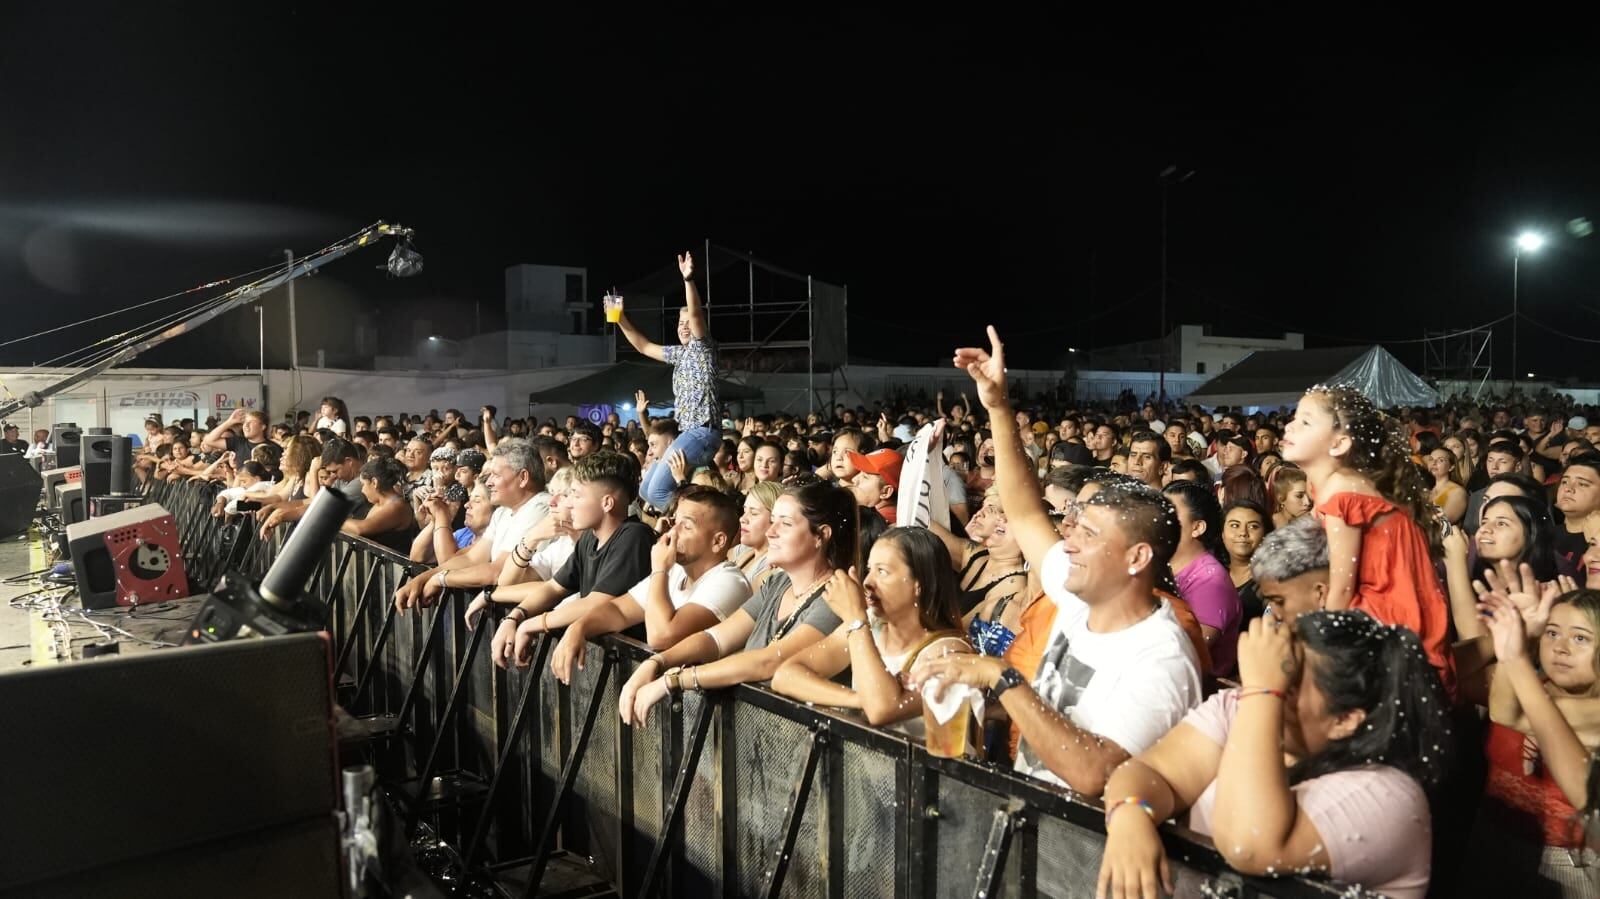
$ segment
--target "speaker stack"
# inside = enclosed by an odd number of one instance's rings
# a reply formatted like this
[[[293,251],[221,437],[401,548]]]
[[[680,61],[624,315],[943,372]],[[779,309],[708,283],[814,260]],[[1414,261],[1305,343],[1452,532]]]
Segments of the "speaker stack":
[[[119,495],[127,493],[131,474],[132,442],[130,437],[107,434],[89,434],[84,437],[81,444],[85,494],[90,504],[89,513],[91,517],[112,513],[138,504],[137,498],[129,499]]]
[[[51,446],[55,449],[57,467],[66,468],[80,464],[80,449],[82,433],[76,424],[68,422],[53,425],[51,433]]]

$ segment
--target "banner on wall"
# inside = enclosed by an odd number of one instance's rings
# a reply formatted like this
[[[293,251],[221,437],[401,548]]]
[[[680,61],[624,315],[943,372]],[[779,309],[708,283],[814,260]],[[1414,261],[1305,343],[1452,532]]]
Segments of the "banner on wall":
[[[173,409],[180,410],[192,410],[200,407],[200,398],[198,392],[186,390],[150,390],[121,395],[116,402],[117,409],[134,409],[144,411],[156,411]]]
[[[212,411],[220,413],[229,412],[236,408],[242,408],[248,410],[258,408],[258,398],[253,395],[242,395],[223,392],[216,392],[213,397]]]
[[[597,426],[603,426],[614,411],[611,404],[598,404],[596,405],[579,405],[579,417]]]

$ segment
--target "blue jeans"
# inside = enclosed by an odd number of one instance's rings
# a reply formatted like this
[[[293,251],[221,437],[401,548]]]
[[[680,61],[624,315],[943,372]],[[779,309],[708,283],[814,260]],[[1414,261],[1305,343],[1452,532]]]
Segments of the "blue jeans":
[[[723,439],[720,431],[709,427],[695,427],[679,435],[669,449],[668,454],[681,450],[686,458],[688,472],[711,463]],[[664,458],[650,467],[641,486],[641,495],[647,504],[659,510],[665,509],[676,486],[669,467]]]

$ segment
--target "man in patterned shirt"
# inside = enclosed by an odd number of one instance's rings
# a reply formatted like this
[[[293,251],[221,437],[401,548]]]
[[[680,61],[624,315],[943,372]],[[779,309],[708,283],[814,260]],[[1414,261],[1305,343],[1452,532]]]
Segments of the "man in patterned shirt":
[[[675,416],[681,432],[666,454],[682,451],[688,471],[709,464],[721,442],[721,432],[713,427],[719,406],[715,376],[716,364],[714,343],[710,340],[705,313],[695,284],[692,253],[678,255],[679,268],[684,280],[686,304],[680,311],[677,332],[679,345],[666,347],[651,342],[631,323],[624,312],[617,323],[630,344],[643,355],[673,365],[673,386],[675,397]],[[640,492],[645,502],[657,510],[665,508],[676,485],[669,466],[657,464],[646,473]]]

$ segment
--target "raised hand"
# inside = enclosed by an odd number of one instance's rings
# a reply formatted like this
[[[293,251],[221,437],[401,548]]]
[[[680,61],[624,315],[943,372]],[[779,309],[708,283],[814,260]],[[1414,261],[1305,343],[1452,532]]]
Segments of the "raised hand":
[[[1508,662],[1526,657],[1528,639],[1523,620],[1515,604],[1504,595],[1496,592],[1489,592],[1479,595],[1478,613],[1490,631],[1493,646],[1497,660],[1501,662]]]
[[[1251,620],[1247,631],[1239,636],[1236,653],[1241,685],[1248,688],[1265,688],[1285,691],[1292,685],[1298,666],[1290,636],[1290,629],[1274,619],[1262,617]]]
[[[441,521],[447,526],[452,517],[449,505],[442,496],[432,495],[425,502],[430,515],[437,525]]]
[[[677,256],[679,270],[685,280],[691,279],[694,274],[694,263],[692,252],[686,252]]]
[[[1530,619],[1537,622],[1538,628],[1535,633],[1541,632],[1548,619],[1550,605],[1560,592],[1552,593],[1546,603],[1543,596],[1544,588],[1536,579],[1530,565],[1526,563],[1515,565],[1509,560],[1500,560],[1495,566],[1485,571],[1483,581],[1473,581],[1473,590],[1481,597],[1488,593],[1500,594],[1514,604],[1519,614],[1526,620]]]
[[[636,409],[641,416],[647,414],[648,402],[644,389],[636,389],[634,396]]]
[[[651,549],[650,555],[652,572],[669,572],[676,561],[676,550],[677,526],[675,525],[662,535]]]
[[[848,572],[835,570],[823,592],[823,599],[838,618],[846,623],[859,619],[866,620],[866,602],[862,585],[857,581],[853,568]]]
[[[953,358],[954,366],[965,371],[975,382],[980,400],[988,410],[1002,410],[1007,406],[1006,371],[1003,346],[993,326],[987,326],[990,347],[987,351],[981,348],[957,348]]]

